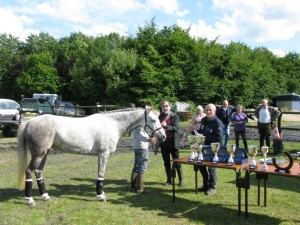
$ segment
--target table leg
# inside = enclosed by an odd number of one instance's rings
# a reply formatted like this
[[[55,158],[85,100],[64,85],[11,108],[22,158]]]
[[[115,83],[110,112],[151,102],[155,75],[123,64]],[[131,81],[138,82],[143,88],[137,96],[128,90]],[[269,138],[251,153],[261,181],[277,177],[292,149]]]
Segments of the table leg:
[[[267,179],[264,179],[264,207],[268,206],[267,205],[267,189],[266,185],[267,183]]]
[[[172,175],[172,185],[173,197],[173,201],[175,204],[175,180],[176,174],[175,167],[175,163],[173,163],[172,166],[171,177]]]
[[[198,167],[196,166],[194,166],[195,178],[195,191],[197,195],[198,193],[198,174],[197,176]]]
[[[264,182],[264,207],[268,206],[267,205],[267,184],[268,174],[260,173],[256,173],[256,179],[258,179],[258,205],[260,205],[260,180],[262,180],[263,178]]]
[[[258,200],[257,199],[258,202],[258,207],[260,204],[260,179],[258,179],[258,196],[257,194]]]
[[[248,190],[250,187],[250,177],[248,172],[247,171],[244,178],[241,177],[241,170],[237,171],[236,172],[236,185],[238,188],[238,215],[240,218],[241,214],[241,189],[244,188],[245,190],[245,216],[247,219],[248,215]]]

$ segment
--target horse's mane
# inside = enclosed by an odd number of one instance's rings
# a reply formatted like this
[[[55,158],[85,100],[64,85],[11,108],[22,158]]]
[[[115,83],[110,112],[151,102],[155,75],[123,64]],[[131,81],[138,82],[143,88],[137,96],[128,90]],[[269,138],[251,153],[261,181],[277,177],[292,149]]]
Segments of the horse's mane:
[[[135,111],[140,110],[144,110],[143,108],[139,107],[135,108],[125,108],[113,110],[107,111],[101,111],[95,114],[109,114],[123,112]],[[159,116],[160,112],[156,110],[152,109],[152,113],[153,111],[155,115],[158,116]]]
[[[113,110],[107,111],[102,111],[98,112],[98,114],[102,114],[115,113],[121,112],[132,111],[143,110],[145,109],[141,108],[137,107],[139,108],[125,108]]]

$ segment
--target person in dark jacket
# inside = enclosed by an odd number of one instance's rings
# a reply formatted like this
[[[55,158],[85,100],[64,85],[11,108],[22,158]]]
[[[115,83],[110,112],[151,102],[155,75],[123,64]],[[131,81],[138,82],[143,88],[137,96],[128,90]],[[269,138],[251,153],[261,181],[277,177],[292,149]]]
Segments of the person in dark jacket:
[[[230,128],[231,116],[234,110],[234,108],[229,106],[228,100],[224,100],[223,103],[223,105],[221,107],[217,108],[217,112],[216,113],[217,117],[221,120],[224,125],[224,129],[223,133],[225,137],[225,140],[223,140],[223,136],[221,142],[226,146],[228,142],[230,134]]]
[[[167,178],[165,185],[167,185],[171,184],[171,167],[170,154],[174,160],[175,159],[179,158],[179,117],[176,113],[175,111],[171,110],[171,105],[169,101],[162,101],[161,104],[162,112],[159,116],[159,119],[161,123],[161,125],[164,129],[167,137],[165,141],[160,143],[160,146],[164,163],[165,170]],[[183,187],[183,180],[182,169],[181,164],[176,164],[176,170],[178,174],[179,181],[179,185]]]
[[[204,145],[209,145],[213,143],[217,142],[221,144],[221,142],[223,135],[224,126],[222,122],[216,115],[216,106],[213,104],[208,104],[205,108],[206,113],[206,117],[204,117],[201,121],[201,125],[199,131],[198,129],[198,133],[203,134],[205,137],[205,141]],[[200,173],[202,174],[203,180],[203,186],[198,190],[201,191],[206,192],[206,195],[214,195],[216,192],[216,188],[217,174],[216,176],[217,169],[214,167],[205,167],[201,166],[200,168],[199,166]]]

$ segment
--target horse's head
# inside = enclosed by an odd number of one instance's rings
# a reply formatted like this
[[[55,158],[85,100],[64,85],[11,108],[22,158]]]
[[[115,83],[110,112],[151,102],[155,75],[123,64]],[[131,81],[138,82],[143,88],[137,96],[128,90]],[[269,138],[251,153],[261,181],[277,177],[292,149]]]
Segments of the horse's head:
[[[166,135],[164,129],[162,128],[158,117],[153,110],[149,109],[145,109],[145,126],[144,130],[150,134],[150,136],[156,136],[158,140],[158,142],[164,142],[166,139]]]

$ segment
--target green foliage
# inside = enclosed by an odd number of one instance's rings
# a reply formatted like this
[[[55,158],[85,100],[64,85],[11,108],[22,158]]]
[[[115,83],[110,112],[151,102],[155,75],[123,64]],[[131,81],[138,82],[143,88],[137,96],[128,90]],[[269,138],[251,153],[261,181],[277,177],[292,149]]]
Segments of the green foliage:
[[[71,34],[58,40],[46,33],[31,35],[23,42],[11,36],[4,34],[0,35],[0,97],[6,96],[17,99],[19,95],[25,93],[31,96],[35,92],[57,92],[65,99],[90,104],[97,102],[104,104],[117,104],[126,106],[130,103],[134,103],[139,106],[146,102],[150,102],[157,107],[162,99],[166,99],[172,102],[180,101],[191,102],[196,105],[200,104],[204,106],[208,103],[221,104],[223,99],[228,99],[232,105],[241,104],[248,108],[254,107],[264,98],[268,98],[272,104],[272,98],[280,94],[300,93],[300,58],[298,53],[290,52],[284,57],[277,57],[270,51],[263,47],[252,49],[245,44],[232,42],[226,45],[219,44],[217,39],[210,41],[206,39],[194,39],[189,34],[189,30],[185,30],[175,25],[159,29],[153,18],[143,26],[138,28],[138,32],[127,37],[122,37],[116,33],[94,37],[88,36],[80,32]]]
[[[58,91],[59,83],[59,79],[55,66],[54,68],[52,57],[48,54],[44,53],[38,54],[33,53],[33,54],[27,56],[25,65],[21,76],[17,78],[17,84],[20,90],[20,92],[24,94],[24,96],[30,96],[34,93],[55,93]]]
[[[19,57],[20,59],[20,54],[21,40],[20,42],[18,38],[12,37],[14,36],[4,34],[0,34],[0,89],[0,96],[3,97],[11,98],[14,96],[16,97],[17,93],[14,89],[15,85],[15,81],[17,74],[18,62],[17,64]]]

